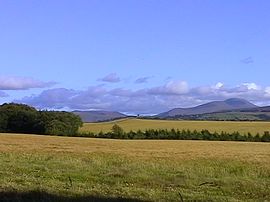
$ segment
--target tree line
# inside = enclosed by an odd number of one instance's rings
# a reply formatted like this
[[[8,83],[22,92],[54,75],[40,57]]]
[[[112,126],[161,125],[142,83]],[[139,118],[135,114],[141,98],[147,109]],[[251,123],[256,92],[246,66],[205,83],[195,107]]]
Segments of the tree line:
[[[206,130],[197,131],[173,129],[170,130],[166,129],[150,129],[143,131],[142,130],[125,132],[118,124],[113,125],[111,131],[104,133],[102,131],[96,134],[90,132],[86,133],[81,133],[77,131],[83,124],[81,119],[79,116],[69,112],[49,111],[39,111],[32,107],[22,104],[11,103],[0,105],[0,132],[16,133],[42,134],[68,136],[87,137],[101,138],[122,139],[146,139],[181,140],[195,140],[230,141],[268,142],[270,142],[270,135],[269,131],[265,131],[263,135],[258,134],[254,135],[249,133],[245,134],[241,134],[238,132],[231,132],[233,133],[223,132],[219,133]]]
[[[6,104],[0,105],[0,132],[15,133],[45,134],[52,135],[67,135],[72,136],[78,132],[79,127],[81,127],[83,123],[80,117],[74,114],[69,112],[49,111],[39,111],[34,108],[27,105],[21,104],[12,103],[8,104],[4,103]]]
[[[182,129],[184,130],[174,129],[169,130],[167,129],[160,129],[156,130],[154,129],[150,129],[143,131],[139,130],[137,131],[133,131],[125,132],[119,125],[115,124],[112,128],[110,132],[103,133],[102,131],[97,134],[91,133],[82,133],[78,136],[89,137],[101,138],[122,139],[150,139],[173,140],[197,140],[220,141],[236,141],[259,142],[270,142],[270,135],[269,131],[265,131],[263,135],[258,134],[254,135],[250,133],[245,134],[241,134],[238,132],[231,132],[233,133],[223,132],[220,133],[216,132],[211,132],[207,130],[203,130],[199,131],[195,130],[194,131],[188,130]]]

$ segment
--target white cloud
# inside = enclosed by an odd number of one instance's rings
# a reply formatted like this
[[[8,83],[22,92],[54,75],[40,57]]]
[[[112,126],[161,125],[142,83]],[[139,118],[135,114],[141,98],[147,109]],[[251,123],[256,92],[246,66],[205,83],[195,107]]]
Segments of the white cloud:
[[[245,87],[249,90],[261,90],[261,87],[254,83],[244,83],[241,85]]]
[[[45,82],[31,78],[27,77],[4,76],[0,76],[0,90],[26,90],[34,88],[43,88],[50,87],[56,84],[55,82]]]
[[[268,97],[270,97],[270,87],[266,87],[265,90],[265,95]]]
[[[225,86],[224,85],[224,84],[220,82],[218,82],[214,87],[214,89],[219,89]]]
[[[189,90],[189,88],[187,82],[183,81],[173,81],[169,82],[167,85],[166,83],[166,88],[168,91],[169,92],[177,94],[183,94],[188,92]]]
[[[155,87],[149,90],[149,93],[152,94],[160,95],[164,94],[171,95],[179,95],[183,94],[188,93],[189,89],[187,82],[183,81],[169,81],[168,83],[162,86]]]

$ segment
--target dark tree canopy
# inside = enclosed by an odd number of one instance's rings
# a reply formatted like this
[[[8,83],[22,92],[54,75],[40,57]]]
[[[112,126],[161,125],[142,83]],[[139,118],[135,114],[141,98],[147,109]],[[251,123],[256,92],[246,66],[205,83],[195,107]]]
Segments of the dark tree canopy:
[[[58,135],[73,135],[78,132],[78,128],[82,126],[82,122],[79,116],[72,113],[67,112],[49,111],[38,111],[34,108],[23,104],[9,103],[11,104],[6,104],[0,105],[0,132],[23,133],[49,134]]]

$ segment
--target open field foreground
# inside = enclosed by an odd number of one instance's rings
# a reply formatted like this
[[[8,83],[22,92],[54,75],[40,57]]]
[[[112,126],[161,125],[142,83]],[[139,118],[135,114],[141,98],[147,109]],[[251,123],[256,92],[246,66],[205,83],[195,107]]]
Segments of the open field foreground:
[[[156,120],[136,119],[130,118],[132,119],[123,119],[109,122],[93,123],[84,123],[83,127],[79,130],[82,132],[92,132],[97,133],[101,131],[106,132],[110,131],[113,125],[117,124],[121,127],[127,132],[131,130],[135,131],[139,130],[154,129],[172,129],[172,128],[181,130],[184,129],[188,129],[192,131],[195,130],[202,131],[200,130],[206,129],[212,132],[217,132],[219,133],[223,131],[232,133],[237,131],[242,134],[246,134],[249,132],[254,135],[258,134],[256,133],[262,134],[266,131],[270,131],[270,122],[258,122],[224,121],[184,121],[162,120]]]
[[[84,138],[6,134],[0,134],[0,201],[120,201],[123,196],[122,201],[181,201],[181,195],[184,201],[270,201],[270,144],[264,143],[220,142],[194,141],[163,141],[141,140],[111,140]]]

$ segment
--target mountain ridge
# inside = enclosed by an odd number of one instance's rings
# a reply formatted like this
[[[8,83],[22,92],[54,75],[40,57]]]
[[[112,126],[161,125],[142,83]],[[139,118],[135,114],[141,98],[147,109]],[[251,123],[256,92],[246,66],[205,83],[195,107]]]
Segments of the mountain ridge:
[[[237,98],[232,98],[222,101],[214,101],[193,107],[187,108],[175,108],[165,112],[152,116],[141,116],[138,118],[161,119],[174,119],[197,120],[241,120],[246,121],[261,120],[270,120],[270,106],[266,106],[260,107],[246,100]],[[83,122],[100,122],[109,121],[117,119],[126,118],[130,116],[116,111],[81,111],[77,110],[72,112],[78,115],[82,118]]]
[[[232,98],[222,101],[214,101],[193,107],[187,108],[175,108],[170,110],[166,112],[161,113],[155,116],[155,117],[162,118],[172,117],[182,115],[196,115],[210,113],[214,113],[218,112],[235,110],[246,109],[254,109],[259,108],[259,107],[246,100],[237,98]]]

